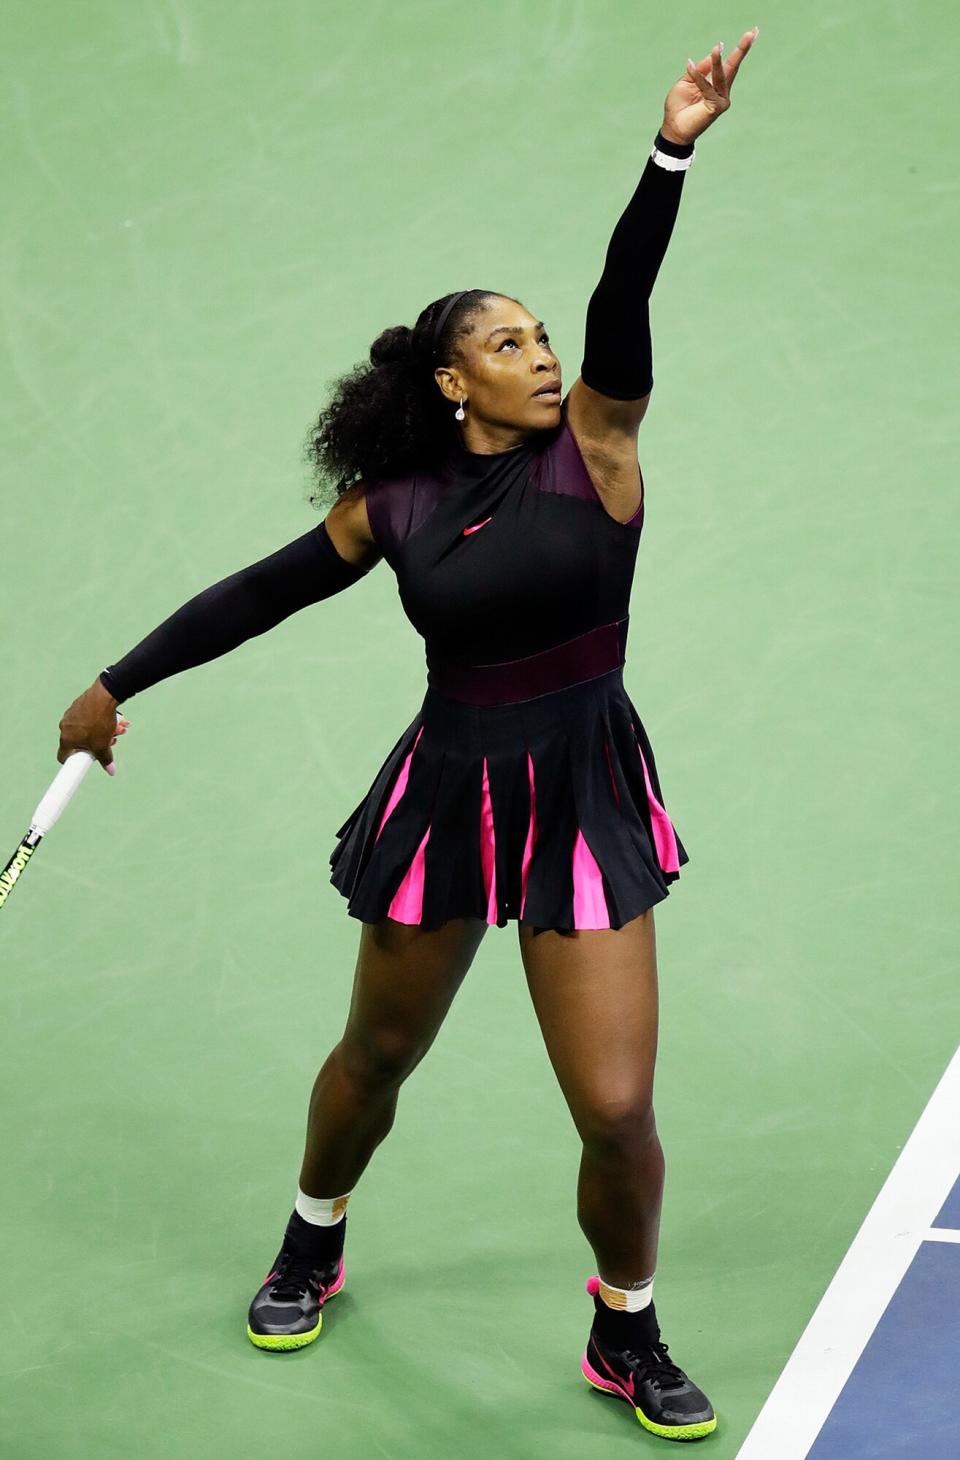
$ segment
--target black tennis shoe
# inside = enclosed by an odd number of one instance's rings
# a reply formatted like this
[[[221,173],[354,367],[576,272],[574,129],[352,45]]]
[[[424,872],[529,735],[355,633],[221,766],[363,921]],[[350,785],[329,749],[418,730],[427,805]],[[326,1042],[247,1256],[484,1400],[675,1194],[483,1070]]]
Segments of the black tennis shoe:
[[[314,1341],[321,1331],[323,1304],[343,1288],[345,1277],[343,1253],[324,1266],[317,1267],[315,1258],[284,1245],[251,1303],[248,1316],[247,1335],[258,1348],[273,1351],[288,1351],[300,1348]]]
[[[624,1400],[631,1405],[644,1429],[664,1438],[678,1440],[696,1440],[711,1434],[717,1428],[717,1418],[708,1398],[669,1357],[667,1345],[660,1341],[659,1329],[653,1316],[649,1337],[621,1350],[598,1333],[598,1324],[595,1320],[581,1363],[581,1372],[592,1386]],[[586,1290],[596,1295],[599,1287],[598,1279],[590,1278]]]

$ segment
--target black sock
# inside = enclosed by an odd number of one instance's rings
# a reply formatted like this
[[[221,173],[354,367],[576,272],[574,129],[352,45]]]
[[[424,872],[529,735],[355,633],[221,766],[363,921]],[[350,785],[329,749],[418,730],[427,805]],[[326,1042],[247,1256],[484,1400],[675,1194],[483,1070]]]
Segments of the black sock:
[[[637,1312],[620,1311],[608,1307],[596,1293],[594,1297],[595,1310],[594,1329],[601,1340],[615,1350],[621,1350],[646,1346],[658,1342],[660,1332],[653,1301]]]
[[[310,1256],[318,1267],[326,1266],[340,1257],[343,1251],[347,1213],[334,1225],[324,1226],[308,1222],[294,1209],[288,1221],[284,1238],[284,1245]]]

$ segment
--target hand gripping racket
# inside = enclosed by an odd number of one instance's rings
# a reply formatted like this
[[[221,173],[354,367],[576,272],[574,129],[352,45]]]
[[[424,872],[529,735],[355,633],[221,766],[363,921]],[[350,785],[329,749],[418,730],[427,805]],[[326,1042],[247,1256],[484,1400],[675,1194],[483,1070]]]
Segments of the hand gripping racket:
[[[54,778],[36,808],[28,831],[0,875],[0,908],[4,905],[12,889],[24,871],[42,838],[58,820],[96,759],[90,752],[79,750],[71,753]],[[117,717],[119,723],[120,715],[118,710]]]

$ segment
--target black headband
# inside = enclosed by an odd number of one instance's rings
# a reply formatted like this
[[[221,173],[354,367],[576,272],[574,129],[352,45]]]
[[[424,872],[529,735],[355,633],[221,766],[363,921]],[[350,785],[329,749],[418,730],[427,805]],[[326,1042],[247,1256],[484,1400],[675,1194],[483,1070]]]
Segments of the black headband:
[[[446,304],[432,333],[432,340],[434,353],[436,352],[443,329],[451,312],[456,305],[470,290],[466,290],[456,293]]]

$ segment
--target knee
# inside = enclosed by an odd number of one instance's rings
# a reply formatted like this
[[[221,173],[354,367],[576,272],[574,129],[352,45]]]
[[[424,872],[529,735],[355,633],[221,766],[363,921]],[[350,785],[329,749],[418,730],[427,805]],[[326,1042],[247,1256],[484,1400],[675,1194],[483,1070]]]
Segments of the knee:
[[[340,1065],[353,1084],[366,1091],[377,1091],[399,1086],[420,1060],[422,1052],[416,1043],[401,1031],[384,1029],[359,1034],[345,1033],[339,1048]]]
[[[598,1095],[581,1115],[578,1123],[585,1150],[598,1159],[636,1159],[651,1148],[660,1148],[653,1105],[648,1095],[639,1095],[632,1093]]]

